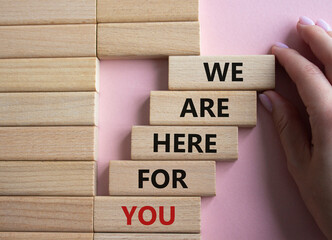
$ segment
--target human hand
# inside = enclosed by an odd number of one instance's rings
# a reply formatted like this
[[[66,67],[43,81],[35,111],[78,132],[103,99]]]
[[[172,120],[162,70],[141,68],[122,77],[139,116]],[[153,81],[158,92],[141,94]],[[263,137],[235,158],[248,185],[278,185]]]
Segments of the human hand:
[[[301,195],[306,205],[323,233],[330,239],[332,239],[332,84],[332,31],[330,26],[322,20],[318,20],[316,24],[310,19],[302,16],[297,24],[297,30],[299,34],[309,46],[314,54],[321,62],[324,66],[324,71],[320,70],[318,67],[302,56],[296,51],[287,47],[286,45],[279,43],[272,47],[272,52],[277,58],[280,63],[285,69],[295,84],[308,113],[311,130],[311,134],[308,132],[303,123],[296,108],[286,100],[274,91],[267,91],[259,95],[260,100],[265,108],[272,113],[274,122],[280,136],[281,142],[286,154],[288,168],[298,187]]]

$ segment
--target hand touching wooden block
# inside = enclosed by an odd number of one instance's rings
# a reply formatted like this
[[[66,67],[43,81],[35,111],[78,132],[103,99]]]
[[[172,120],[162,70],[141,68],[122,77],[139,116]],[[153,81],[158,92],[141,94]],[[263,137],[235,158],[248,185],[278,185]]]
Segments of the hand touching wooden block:
[[[275,86],[275,59],[274,55],[250,55],[246,56],[169,56],[169,89],[172,90],[258,90],[273,89]]]
[[[47,58],[25,59],[0,59],[0,92],[45,92],[56,91],[60,92],[67,91],[99,91],[99,59],[92,57],[90,58]]]
[[[0,127],[0,160],[97,160],[97,128],[92,126],[70,126],[66,127]]]
[[[200,52],[200,37],[199,22],[155,22],[153,23],[106,23],[98,24],[97,45],[98,58],[101,59],[123,58],[148,57],[163,57],[171,55],[198,55]]]
[[[98,94],[91,92],[48,92],[43,93],[37,92],[39,93],[0,93],[0,126],[15,126],[64,125],[97,125]]]
[[[183,233],[200,233],[200,198],[196,197],[103,197],[99,196],[95,197],[94,210],[94,232],[149,232],[156,233],[160,232]]]
[[[150,125],[218,125],[253,126],[256,124],[256,92],[252,91],[177,91],[152,91],[150,97]]]
[[[180,0],[182,1],[174,0],[120,0],[122,1],[114,0],[97,0],[97,21],[103,23],[120,22],[118,23],[131,22],[157,22],[180,21],[198,21],[198,0]]]
[[[3,232],[7,231],[18,232],[22,231],[41,232],[93,232],[93,197],[0,197],[0,231]]]
[[[135,160],[218,160],[233,160],[237,159],[238,153],[238,127],[228,127],[196,126],[132,126],[131,145],[131,158]]]
[[[185,161],[165,161],[161,162],[157,161],[110,161],[109,172],[109,194],[114,196],[119,195],[136,196],[134,195],[157,196],[214,196],[216,191],[215,186],[216,169],[215,162],[209,161],[183,162]]]
[[[87,162],[71,161],[63,162],[57,161],[53,162],[45,161],[30,161],[26,162],[22,161],[0,161],[0,195],[23,195],[64,196],[94,196],[96,193],[96,162],[91,161]]]
[[[57,57],[96,57],[96,24],[75,24],[73,25],[57,25],[13,26],[0,26],[0,58],[43,58],[48,57],[52,58]]]

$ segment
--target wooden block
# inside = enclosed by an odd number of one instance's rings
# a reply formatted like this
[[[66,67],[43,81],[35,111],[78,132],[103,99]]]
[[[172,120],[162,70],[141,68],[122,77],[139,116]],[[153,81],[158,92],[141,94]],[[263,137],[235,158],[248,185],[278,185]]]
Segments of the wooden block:
[[[106,23],[98,24],[97,45],[97,53],[99,59],[149,57],[160,57],[172,55],[199,55],[200,51],[200,43],[199,22],[156,22],[154,23]]]
[[[97,127],[78,126],[76,127],[0,127],[0,160],[97,160]]]
[[[236,160],[238,156],[238,127],[232,127],[191,126],[132,126],[131,145],[131,158],[135,160],[207,160]]]
[[[58,195],[63,196],[94,196],[96,193],[96,162],[63,162],[31,161],[27,162],[19,161],[0,161],[0,195],[33,195],[54,196]]]
[[[55,240],[93,240],[94,238],[93,233],[57,233],[37,232],[0,232],[0,239],[3,240]]]
[[[251,55],[247,56],[173,56],[169,57],[169,89],[172,90],[258,90],[273,89],[275,86],[275,59],[274,55]]]
[[[18,232],[22,231],[37,232],[93,232],[93,197],[0,197],[0,231],[9,231]]]
[[[96,57],[96,24],[75,24],[73,25],[46,25],[24,26],[4,26],[0,27],[0,58],[24,58],[67,57]]]
[[[162,162],[140,161],[110,161],[109,174],[109,194],[112,195],[133,196],[137,195],[150,196],[214,196],[216,193],[215,185],[216,177],[216,166],[214,161],[198,161],[194,162],[184,161],[166,161]]]
[[[228,125],[245,126],[247,127],[256,125],[256,92],[252,91],[205,91],[200,92],[190,91],[152,91],[150,97],[150,124],[153,125]]]
[[[161,232],[184,233],[200,233],[200,198],[196,197],[103,197],[99,196],[95,197],[94,208],[94,232],[116,232],[120,233],[125,232],[149,232],[156,233]]]
[[[198,16],[199,8],[198,0],[184,0],[180,1],[176,0],[121,0],[122,1],[114,0],[97,0],[97,21],[103,23],[117,22],[121,23],[128,22],[157,22],[180,21],[198,21]]]
[[[91,92],[48,92],[43,93],[37,92],[39,93],[0,93],[0,126],[25,126],[48,125],[97,125],[98,94]]]
[[[137,233],[95,233],[94,236],[94,240],[200,240],[200,234],[157,234],[149,233],[151,234]]]
[[[96,23],[96,0],[59,0],[55,1],[51,0],[12,0],[8,1],[4,0],[0,0],[1,9],[0,10],[0,25],[17,25],[50,24],[86,23]]]
[[[38,92],[47,91],[45,92],[56,91],[60,92],[67,91],[99,91],[99,62],[97,58],[89,58],[49,58],[27,59],[0,59],[0,92]]]

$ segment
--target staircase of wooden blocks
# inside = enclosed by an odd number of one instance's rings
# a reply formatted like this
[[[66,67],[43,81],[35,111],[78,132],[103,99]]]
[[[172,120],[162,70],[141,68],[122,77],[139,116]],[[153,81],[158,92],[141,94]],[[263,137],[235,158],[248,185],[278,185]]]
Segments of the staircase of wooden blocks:
[[[0,240],[34,240],[67,239],[100,240],[133,239],[200,240],[200,196],[215,196],[216,161],[236,160],[238,149],[238,126],[254,126],[256,122],[256,90],[270,89],[274,87],[274,58],[270,56],[230,56],[216,57],[184,56],[180,55],[200,55],[198,11],[198,0],[96,0],[70,0],[52,0],[0,1],[0,197]],[[132,161],[110,161],[109,196],[96,196],[97,116],[99,59],[171,56],[169,60],[169,91],[151,92],[150,126],[132,126]]]

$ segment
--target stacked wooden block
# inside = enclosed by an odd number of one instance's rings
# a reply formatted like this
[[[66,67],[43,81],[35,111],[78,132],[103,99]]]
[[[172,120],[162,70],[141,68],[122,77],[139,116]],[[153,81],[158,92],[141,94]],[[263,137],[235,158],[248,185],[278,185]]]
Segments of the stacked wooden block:
[[[274,55],[263,55],[259,56],[221,56],[217,57],[195,56],[169,56],[169,91],[152,91],[150,98],[150,126],[134,126],[132,130],[131,153],[132,161],[110,161],[109,195],[133,196],[137,197],[110,198],[106,199],[101,197],[95,201],[95,230],[103,232],[129,232],[172,233],[172,239],[200,239],[200,196],[215,196],[216,165],[214,161],[231,160],[236,160],[238,155],[238,127],[253,127],[256,123],[256,90],[271,89],[275,86]],[[152,235],[146,234],[144,239],[163,239],[161,235]],[[106,233],[98,235],[100,239],[108,239]],[[117,206],[105,211],[107,205],[114,206],[114,201]],[[130,237],[126,235],[130,239],[142,239]]]
[[[96,192],[96,158],[97,122],[98,60],[96,56],[96,4],[94,0],[75,0],[39,1],[35,0],[23,1],[18,0],[4,1],[0,0],[0,140],[0,239],[76,239],[93,240],[93,197]]]

